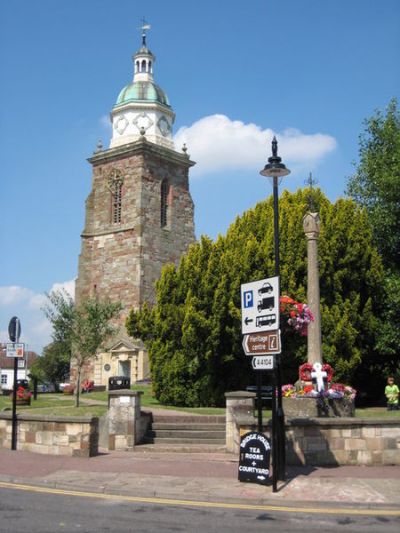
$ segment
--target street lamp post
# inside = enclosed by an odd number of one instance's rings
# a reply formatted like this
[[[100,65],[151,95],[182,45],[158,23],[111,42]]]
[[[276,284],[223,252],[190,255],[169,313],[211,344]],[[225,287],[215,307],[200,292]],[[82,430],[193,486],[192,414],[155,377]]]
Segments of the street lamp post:
[[[275,429],[274,433],[275,437],[273,444],[275,448],[275,467],[277,472],[273,475],[284,481],[285,477],[285,465],[286,461],[285,452],[285,427],[284,414],[282,406],[282,375],[281,356],[277,354],[276,359],[274,382],[274,390],[277,386],[277,395],[273,394],[273,402],[272,422]],[[278,144],[275,135],[272,141],[272,156],[268,158],[268,162],[260,173],[263,176],[272,178],[273,188],[274,228],[274,248],[275,270],[275,276],[280,276],[279,232],[279,210],[278,187],[278,180],[290,174],[290,170],[282,163],[282,159],[278,155]],[[278,294],[280,294],[280,279],[279,282],[279,289]]]

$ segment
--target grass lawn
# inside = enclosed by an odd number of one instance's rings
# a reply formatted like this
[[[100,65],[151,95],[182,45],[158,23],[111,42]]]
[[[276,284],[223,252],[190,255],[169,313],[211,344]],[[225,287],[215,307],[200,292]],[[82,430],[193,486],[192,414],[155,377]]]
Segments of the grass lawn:
[[[84,416],[88,415],[101,416],[107,411],[107,407],[106,403],[102,405],[84,405],[85,400],[104,402],[108,402],[108,391],[102,392],[93,392],[81,395],[82,402],[79,408],[74,407],[74,397],[68,395],[47,393],[39,394],[36,401],[32,398],[30,406],[17,406],[17,413],[28,413],[43,414],[61,416]],[[160,404],[155,398],[152,393],[151,385],[134,385],[130,389],[144,392],[141,396],[141,406],[143,407],[176,410],[184,412],[208,415],[225,415],[225,408],[203,407],[198,408],[167,406]],[[371,407],[367,408],[356,408],[356,418],[395,418],[400,420],[400,411],[389,411],[384,407]],[[0,396],[0,411],[8,410],[12,410],[12,397]],[[263,418],[267,419],[271,418],[271,410],[263,410]]]

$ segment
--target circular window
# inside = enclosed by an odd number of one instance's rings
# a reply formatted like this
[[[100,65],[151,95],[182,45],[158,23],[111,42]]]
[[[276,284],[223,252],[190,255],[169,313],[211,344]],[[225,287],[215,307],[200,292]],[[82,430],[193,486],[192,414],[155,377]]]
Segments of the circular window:
[[[108,370],[109,372],[111,368],[110,364],[105,364],[104,366],[104,370],[108,372]]]

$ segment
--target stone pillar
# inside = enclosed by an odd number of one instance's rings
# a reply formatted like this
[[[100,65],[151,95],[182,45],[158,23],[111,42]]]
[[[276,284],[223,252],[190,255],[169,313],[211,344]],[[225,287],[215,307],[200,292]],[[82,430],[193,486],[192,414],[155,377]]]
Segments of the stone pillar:
[[[318,245],[317,243],[320,231],[320,219],[318,213],[307,213],[303,219],[303,227],[307,240],[307,267],[308,271],[307,282],[307,296],[308,304],[315,319],[308,326],[307,359],[309,364],[313,364],[317,362],[322,363],[321,330],[320,298],[319,281],[318,254]]]
[[[138,430],[141,415],[140,398],[142,391],[134,391],[126,389],[120,390],[110,391],[108,396],[109,406],[108,416],[109,426],[109,441],[108,446],[109,450],[133,450],[134,446],[139,442],[140,437]]]
[[[237,391],[235,392],[231,392],[225,393],[226,401],[226,450],[229,452],[236,452],[240,443],[239,429],[236,423],[236,415],[241,414],[250,414],[253,418],[254,409],[255,393],[243,391]]]

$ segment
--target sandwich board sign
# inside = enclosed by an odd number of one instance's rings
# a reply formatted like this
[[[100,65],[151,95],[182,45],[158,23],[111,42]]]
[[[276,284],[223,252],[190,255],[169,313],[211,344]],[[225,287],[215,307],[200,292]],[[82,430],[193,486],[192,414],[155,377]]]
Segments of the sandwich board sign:
[[[241,300],[242,322],[242,333],[245,334],[277,330],[279,329],[279,276],[274,277],[247,283],[241,285]]]
[[[254,432],[248,432],[241,437],[238,476],[238,480],[242,482],[251,482],[261,484],[269,484],[270,468],[270,455],[271,447],[268,439],[262,433]]]

